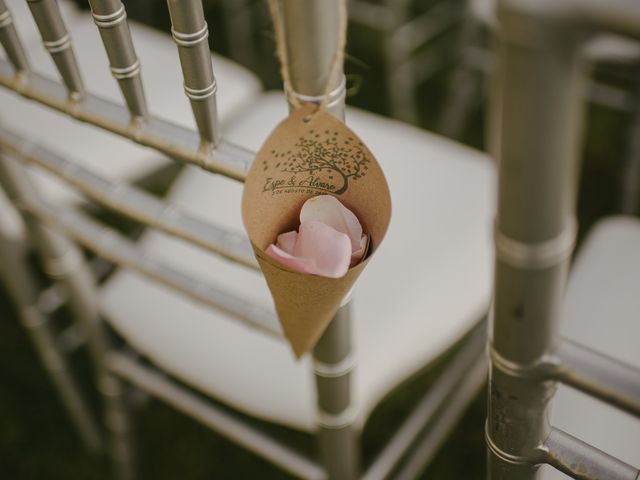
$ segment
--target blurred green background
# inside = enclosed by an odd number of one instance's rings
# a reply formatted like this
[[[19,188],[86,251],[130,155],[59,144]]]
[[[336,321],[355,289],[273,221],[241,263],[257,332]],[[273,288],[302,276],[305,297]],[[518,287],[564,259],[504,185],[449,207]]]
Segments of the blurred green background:
[[[0,478],[26,480],[109,479],[107,462],[87,454],[72,429],[28,339],[20,327],[7,296],[0,289]],[[134,419],[141,479],[201,479],[288,478],[283,472],[151,398]],[[627,145],[630,113],[589,104],[579,205],[580,236],[598,219],[619,210],[623,165]],[[383,32],[356,24],[350,24],[346,70],[350,88],[348,104],[389,116],[392,109],[381,51],[385,45]],[[472,405],[445,446],[422,477],[426,479],[484,479],[484,453],[483,430],[486,404],[483,392]],[[453,23],[419,53],[446,56],[447,60],[437,72],[419,85],[416,95],[419,126],[437,132],[454,69],[462,58],[456,47],[460,43],[461,25]],[[365,462],[375,454],[425,388],[432,382],[441,360],[411,383],[395,392],[375,411],[364,432],[363,439]],[[256,53],[248,58],[235,58],[259,75],[267,89],[280,88],[277,62],[273,53],[273,35],[264,4],[258,4],[250,42]],[[481,72],[472,72],[467,80],[479,84],[470,113],[458,140],[480,149],[484,148],[484,104]],[[212,50],[231,57],[234,49],[229,40],[228,12],[216,1],[204,1],[207,18],[212,34],[210,38]],[[155,0],[139,0],[126,2],[129,17],[168,31],[169,19],[164,2]],[[593,78],[631,92],[639,71],[637,65],[609,63],[596,66]],[[74,355],[74,364],[88,395],[95,400],[87,358],[80,352]],[[431,8],[434,1],[423,0],[410,3],[409,19]],[[311,450],[314,441],[306,435],[284,431],[288,435]],[[63,311],[59,323],[69,322]],[[462,16],[463,2],[457,2]]]

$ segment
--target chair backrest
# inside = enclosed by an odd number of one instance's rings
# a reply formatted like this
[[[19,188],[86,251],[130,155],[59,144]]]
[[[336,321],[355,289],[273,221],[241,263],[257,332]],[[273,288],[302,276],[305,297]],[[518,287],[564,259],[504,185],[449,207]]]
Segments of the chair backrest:
[[[492,329],[490,341],[491,373],[486,437],[488,446],[489,479],[539,479],[539,465],[546,463],[575,478],[637,479],[638,470],[551,426],[548,413],[557,380],[567,384],[637,416],[640,412],[640,370],[558,337],[558,325],[567,273],[576,234],[575,209],[581,111],[579,107],[584,80],[580,51],[592,32],[608,31],[640,39],[640,9],[635,2],[611,1],[605,6],[593,0],[566,1],[560,10],[555,2],[522,2],[506,0],[499,3],[498,18],[499,61],[492,121],[496,134],[500,169],[499,194],[495,236],[496,266]]]
[[[110,69],[121,90],[124,106],[93,96],[83,83],[69,36],[57,0],[36,0],[27,2],[45,46],[63,79],[63,85],[32,70],[6,4],[0,0],[0,41],[7,55],[7,60],[0,60],[0,83],[27,98],[63,112],[76,119],[109,131],[156,150],[176,160],[197,165],[207,170],[242,181],[253,159],[253,153],[221,140],[216,108],[216,86],[208,44],[208,32],[201,1],[168,1],[173,37],[177,46],[184,78],[184,92],[191,104],[197,132],[172,124],[170,120],[150,115],[141,80],[142,71],[128,27],[124,5],[118,0],[98,0],[90,2],[93,17],[110,63]],[[248,241],[243,237],[183,214],[133,186],[112,182],[44,148],[35,145],[9,127],[1,131],[3,152],[26,162],[33,163],[57,176],[97,203],[250,267],[256,266]],[[288,33],[291,64],[301,66],[292,69],[291,76],[295,94],[306,100],[317,100],[323,95],[322,81],[335,49],[337,9],[323,8],[329,14],[312,17],[306,13],[313,2],[283,2],[283,17],[290,19]],[[99,240],[90,233],[94,220],[75,212],[69,214],[68,223],[59,216],[67,234],[85,246],[91,245],[116,263],[127,263],[134,268],[149,272],[154,267],[144,267],[141,261],[125,262],[124,248],[101,248]],[[21,195],[20,203],[42,221],[56,217],[54,206],[38,201],[36,192],[27,194],[28,186],[16,179],[8,190]],[[329,106],[341,117],[343,109],[344,84],[340,73],[331,92],[333,100]],[[171,275],[150,274],[184,290],[191,290],[191,295],[204,299],[204,288],[190,288],[187,281]],[[309,30],[317,32],[316,37],[309,37]],[[311,23],[322,28],[309,29]]]
[[[381,37],[381,46],[378,54],[384,63],[385,81],[390,115],[408,123],[419,124],[424,121],[419,114],[419,104],[424,103],[427,95],[422,88],[442,72],[451,66],[451,62],[459,56],[458,46],[461,42],[454,39],[458,27],[466,31],[466,0],[417,2],[409,0],[389,0],[378,2],[367,0],[350,0],[350,20],[355,24],[377,32]],[[466,41],[467,33],[463,32],[459,36],[464,36]],[[430,124],[430,129],[439,126]]]
[[[207,38],[208,32],[201,3],[197,1],[169,3],[174,39],[177,45],[184,76],[184,91],[192,106],[197,132],[175,125],[171,121],[150,116],[141,81],[141,70],[128,29],[124,7],[119,1],[99,1],[91,3],[93,17],[109,58],[112,74],[120,86],[125,107],[94,96],[85,88],[58,4],[55,0],[29,1],[29,6],[43,40],[62,78],[65,87],[32,71],[4,0],[0,5],[1,40],[9,61],[1,61],[1,83],[26,97],[66,113],[77,119],[121,135],[143,145],[150,146],[171,157],[241,180],[252,160],[252,153],[221,141],[216,109],[216,88]],[[1,130],[3,152],[26,162],[34,163],[57,176],[94,201],[141,222],[170,233],[245,265],[256,267],[250,246],[242,236],[190,217],[132,186],[108,180],[44,148],[36,146],[9,128]],[[259,325],[247,311],[252,309],[236,300],[236,307],[222,306],[204,286],[192,284],[188,277],[153,265],[151,261],[140,261],[133,244],[112,232],[115,248],[102,248],[101,227],[88,217],[73,211],[57,212],[55,206],[43,201],[16,164],[7,163],[4,180],[9,193],[42,222],[58,217],[67,235],[82,244],[93,248],[115,263],[125,264],[173,286],[211,305],[215,305]],[[226,295],[218,295],[224,305]]]
[[[254,154],[221,138],[216,109],[216,86],[208,44],[208,30],[200,0],[168,0],[168,6],[184,79],[184,92],[190,102],[197,130],[191,130],[150,114],[154,107],[147,104],[141,80],[143,70],[136,54],[121,0],[90,0],[92,15],[109,60],[112,75],[119,85],[124,105],[91,94],[91,86],[84,83],[57,0],[35,0],[27,2],[43,41],[61,76],[62,84],[33,71],[4,0],[0,0],[0,41],[8,57],[0,62],[0,85],[62,113],[155,150],[175,160],[243,182]],[[86,214],[74,209],[60,209],[40,196],[23,164],[34,164],[61,179],[94,202],[134,220],[184,240],[250,268],[257,268],[250,245],[244,236],[187,214],[134,186],[110,180],[31,141],[3,124],[0,128],[0,183],[24,215],[32,238],[52,277],[66,281],[72,311],[94,331],[99,328],[94,285],[90,269],[83,263],[79,245],[116,264],[134,270],[269,335],[282,336],[274,313],[216,285],[201,281],[142,252],[134,242]],[[279,1],[285,27],[292,89],[289,99],[320,102],[326,93],[327,76],[338,42],[340,0],[312,0],[304,1]],[[328,427],[320,427],[321,447],[330,476],[352,478],[357,468],[356,435],[348,428],[336,429],[331,421],[347,410],[350,403],[348,372],[335,374],[350,354],[348,308],[343,306],[313,353],[320,377],[325,368],[332,374],[318,383],[318,406]],[[258,438],[253,449],[300,476],[315,478],[324,475],[317,465]],[[341,69],[331,81],[327,109],[340,118],[344,115],[345,81]],[[117,390],[104,366],[105,346],[99,334],[91,346],[103,386],[110,392]],[[126,471],[126,461],[121,459],[122,471]]]

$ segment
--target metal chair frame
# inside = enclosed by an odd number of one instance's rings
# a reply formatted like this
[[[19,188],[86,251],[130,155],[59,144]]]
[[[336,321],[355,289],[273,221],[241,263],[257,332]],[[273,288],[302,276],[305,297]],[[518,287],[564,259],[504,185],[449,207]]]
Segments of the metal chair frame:
[[[417,88],[445,68],[450,59],[446,54],[435,55],[433,49],[421,50],[447,31],[464,22],[464,1],[432,1],[414,18],[411,14],[412,0],[386,0],[380,3],[373,3],[366,0],[350,0],[350,21],[381,32],[383,39],[381,55],[384,59],[387,89],[391,116],[412,124],[419,124],[419,114],[416,99]]]
[[[486,433],[488,449],[488,477],[492,479],[540,479],[540,465],[548,464],[574,478],[586,479],[633,480],[640,478],[640,471],[550,425],[548,412],[557,382],[561,382],[636,416],[640,416],[640,369],[621,363],[603,354],[559,337],[558,330],[560,308],[576,232],[575,209],[581,112],[578,107],[586,83],[579,50],[592,36],[605,31],[640,39],[640,7],[631,0],[612,0],[605,3],[595,0],[539,1],[501,0],[499,4],[497,36],[499,52],[491,119],[499,168],[499,191],[495,238],[496,264],[494,299],[489,348],[491,361],[489,403]]]
[[[349,305],[339,311],[312,354],[318,395],[320,462],[303,455],[294,448],[265,435],[242,416],[230,414],[111,344],[100,317],[96,299],[96,279],[81,253],[79,245],[118,265],[130,268],[269,335],[281,335],[273,329],[274,313],[256,306],[216,285],[199,281],[141,252],[135,243],[79,210],[57,208],[44,200],[32,184],[24,164],[35,164],[60,178],[100,205],[250,268],[257,268],[247,239],[211,223],[201,221],[131,185],[110,181],[4,127],[0,127],[0,183],[22,213],[34,248],[40,256],[46,273],[60,289],[74,317],[84,329],[95,366],[97,386],[102,395],[108,447],[117,478],[127,479],[135,476],[125,391],[127,383],[157,397],[291,473],[304,478],[355,478],[360,476],[358,437],[350,395],[350,376],[354,368],[350,345]],[[4,1],[0,0],[0,40],[10,61],[0,60],[0,83],[23,96],[88,123],[164,153],[175,160],[242,181],[254,154],[220,138],[215,105],[216,86],[207,42],[208,32],[200,0],[168,0],[168,6],[183,71],[185,93],[192,105],[197,133],[150,115],[140,80],[141,70],[128,29],[125,10],[120,0],[90,0],[91,10],[110,61],[112,73],[122,91],[125,107],[99,98],[85,90],[56,0],[28,0],[33,16],[65,85],[32,72]],[[427,464],[485,379],[486,365],[483,354],[484,332],[479,325],[444,370],[439,379],[404,422],[375,461],[361,475],[367,479],[385,478],[393,470],[401,478],[412,478]],[[287,34],[293,92],[302,101],[320,101],[324,92],[323,76],[332,60],[339,26],[339,0],[280,1]],[[25,282],[5,278],[14,287],[9,291],[27,320],[38,314],[36,325],[46,324],[33,285],[25,275]],[[328,107],[335,116],[343,117],[345,86],[341,72],[333,81]],[[47,352],[59,352],[55,339],[44,335],[44,340],[35,342],[49,367],[54,359]],[[73,396],[73,386],[60,385],[61,395]],[[73,417],[79,410],[72,400],[69,410]],[[18,269],[21,257],[15,257],[13,264]],[[411,445],[415,452],[405,455]],[[67,373],[62,361],[59,370]]]
[[[446,98],[438,123],[438,131],[444,135],[453,138],[459,138],[463,132],[473,110],[486,101],[489,93],[488,83],[494,61],[493,54],[487,40],[491,35],[492,26],[486,18],[478,18],[472,5],[477,0],[466,0],[466,12],[462,22],[458,53],[459,59],[452,73]],[[585,92],[589,100],[595,104],[617,111],[628,112],[634,110],[633,106],[637,101],[637,92],[629,92],[622,88],[596,80],[590,79]]]

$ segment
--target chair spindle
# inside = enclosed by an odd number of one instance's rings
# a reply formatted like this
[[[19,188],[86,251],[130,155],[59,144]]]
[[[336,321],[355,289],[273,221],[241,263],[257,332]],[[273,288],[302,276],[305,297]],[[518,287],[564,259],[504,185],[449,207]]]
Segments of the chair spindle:
[[[12,16],[5,3],[4,0],[0,0],[0,43],[3,47],[9,59],[17,72],[25,72],[29,70],[29,64],[23,47],[18,36],[14,25]]]
[[[51,56],[71,97],[80,98],[84,96],[85,90],[69,34],[62,18],[60,10],[56,0],[28,0],[29,7],[42,38],[43,44]]]
[[[184,91],[190,102],[196,122],[202,141],[216,145],[220,140],[216,102],[216,85],[208,42],[208,28],[200,0],[167,0],[172,26],[172,36],[178,47],[179,55],[184,78]]]
[[[99,30],[110,64],[110,68],[113,76],[118,82],[129,111],[133,117],[147,117],[148,111],[144,91],[141,79],[141,67],[134,48],[130,31],[128,26],[125,7],[120,0],[89,0],[94,21]]]

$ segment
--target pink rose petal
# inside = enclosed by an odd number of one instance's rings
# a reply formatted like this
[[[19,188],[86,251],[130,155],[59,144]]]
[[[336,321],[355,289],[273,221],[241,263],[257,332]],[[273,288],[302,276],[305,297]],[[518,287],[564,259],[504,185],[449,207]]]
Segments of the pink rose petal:
[[[288,254],[293,255],[294,249],[298,235],[298,231],[291,231],[278,235],[276,245],[278,247]]]
[[[361,248],[362,227],[355,214],[347,208],[335,197],[328,195],[321,195],[308,199],[303,205],[300,214],[300,220],[301,224],[314,221],[323,223],[342,233],[347,234],[351,242],[351,246],[353,253]]]
[[[360,244],[360,248],[356,251],[352,253],[351,258],[350,266],[355,266],[363,257],[367,250],[368,245],[369,241],[369,237],[367,235],[363,235]]]
[[[351,243],[348,236],[319,221],[311,221],[300,224],[298,236],[294,251],[294,256],[313,260],[316,274],[332,278],[339,278],[347,274],[351,259]]]
[[[301,210],[300,217],[301,223],[298,232],[292,231],[279,234],[275,243],[267,248],[266,253],[272,258],[295,271],[308,274],[314,274],[332,278],[340,278],[346,274],[350,266],[356,265],[366,253],[369,240],[368,236],[362,234],[362,228],[356,216],[337,199],[329,195],[323,195],[307,200]]]
[[[300,273],[314,274],[316,269],[313,260],[311,259],[296,257],[284,251],[273,244],[270,244],[266,250],[266,254],[275,260],[295,271],[302,272]]]

